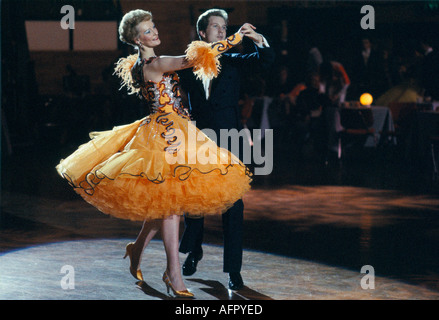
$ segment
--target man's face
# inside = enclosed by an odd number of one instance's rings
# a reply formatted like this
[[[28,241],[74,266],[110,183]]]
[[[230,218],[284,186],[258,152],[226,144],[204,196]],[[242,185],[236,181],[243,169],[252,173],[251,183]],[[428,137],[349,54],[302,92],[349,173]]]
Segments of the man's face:
[[[201,31],[199,32],[203,40],[210,43],[220,41],[225,39],[226,37],[227,26],[225,21],[224,18],[217,16],[213,16],[209,17],[209,22],[207,27],[205,31]]]
[[[362,41],[362,45],[365,50],[366,48],[366,50],[371,48],[371,44],[369,40],[370,39],[363,39]]]

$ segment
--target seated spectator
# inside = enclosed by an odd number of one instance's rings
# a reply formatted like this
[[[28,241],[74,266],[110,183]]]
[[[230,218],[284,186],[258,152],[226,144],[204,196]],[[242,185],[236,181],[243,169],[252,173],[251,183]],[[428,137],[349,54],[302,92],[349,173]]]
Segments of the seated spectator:
[[[326,157],[327,145],[327,130],[325,109],[331,106],[332,102],[327,95],[320,92],[320,76],[316,73],[312,73],[307,78],[305,83],[306,87],[299,95],[297,98],[295,107],[296,115],[296,124],[301,122],[301,127],[306,130],[307,140],[309,141],[317,156],[322,160]]]
[[[341,105],[345,100],[346,94],[348,89],[351,82],[349,77],[342,64],[338,62],[334,61],[326,61],[321,64],[320,69],[320,92],[326,94],[329,99],[331,100],[334,105]]]

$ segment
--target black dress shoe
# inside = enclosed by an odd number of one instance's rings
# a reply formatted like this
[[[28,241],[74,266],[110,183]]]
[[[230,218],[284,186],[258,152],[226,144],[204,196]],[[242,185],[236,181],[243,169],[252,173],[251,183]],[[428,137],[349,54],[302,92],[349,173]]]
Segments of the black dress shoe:
[[[183,275],[188,276],[193,275],[196,271],[198,262],[202,259],[203,255],[203,251],[195,252],[197,253],[190,252],[184,263],[182,267],[182,271]]]
[[[244,285],[243,280],[239,272],[231,272],[233,273],[229,273],[229,289],[234,291],[242,289]]]

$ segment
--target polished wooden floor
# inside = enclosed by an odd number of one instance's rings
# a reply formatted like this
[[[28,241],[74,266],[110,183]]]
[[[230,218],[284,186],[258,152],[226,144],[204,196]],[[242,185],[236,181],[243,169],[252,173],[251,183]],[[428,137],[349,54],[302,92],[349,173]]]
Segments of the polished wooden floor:
[[[253,189],[245,196],[244,257],[242,273],[246,287],[238,292],[227,291],[227,275],[222,272],[222,234],[220,217],[207,218],[205,238],[205,254],[196,274],[185,278],[185,283],[198,300],[410,300],[439,300],[439,208],[438,187],[429,170],[418,170],[389,162],[392,158],[374,153],[369,157],[322,164],[312,160],[277,158],[273,174],[255,178]],[[37,300],[165,300],[173,298],[167,293],[161,277],[166,265],[163,245],[158,236],[146,250],[142,263],[145,282],[140,284],[128,273],[128,261],[122,259],[126,244],[134,239],[140,228],[140,223],[115,219],[100,213],[77,196],[57,175],[54,168],[64,150],[30,148],[17,149],[12,155],[4,156],[2,167],[2,210],[0,224],[0,299]],[[361,286],[367,273],[361,271],[362,266],[372,266],[375,277],[372,289]]]

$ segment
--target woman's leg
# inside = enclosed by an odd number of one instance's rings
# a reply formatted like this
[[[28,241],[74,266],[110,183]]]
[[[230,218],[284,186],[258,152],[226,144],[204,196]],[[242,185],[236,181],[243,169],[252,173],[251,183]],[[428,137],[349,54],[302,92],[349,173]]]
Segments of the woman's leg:
[[[156,234],[160,227],[163,220],[153,220],[151,221],[144,221],[142,228],[135,241],[133,247],[133,253],[131,262],[132,266],[139,266],[141,261],[141,257],[144,250],[151,240]]]
[[[175,290],[181,291],[182,290],[186,290],[186,286],[185,286],[182,278],[179,257],[179,235],[180,215],[173,215],[163,220],[162,229],[162,236],[166,253],[167,259],[167,271],[170,279]]]

